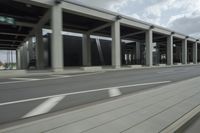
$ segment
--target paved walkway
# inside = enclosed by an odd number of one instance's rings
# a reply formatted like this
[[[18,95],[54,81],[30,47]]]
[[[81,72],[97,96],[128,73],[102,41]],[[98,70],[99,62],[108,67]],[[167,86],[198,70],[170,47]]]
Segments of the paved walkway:
[[[171,125],[184,116],[192,110],[200,105],[200,77],[172,84],[151,90],[145,91],[120,98],[104,103],[91,106],[77,110],[54,116],[36,121],[13,127],[2,130],[0,130],[1,133],[62,133],[123,133],[155,133],[165,131]]]

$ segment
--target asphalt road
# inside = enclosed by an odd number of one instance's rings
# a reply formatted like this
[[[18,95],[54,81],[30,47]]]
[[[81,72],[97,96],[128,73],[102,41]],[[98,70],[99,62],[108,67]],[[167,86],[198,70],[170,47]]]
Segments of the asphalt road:
[[[58,111],[87,104],[118,96],[132,93],[140,91],[144,91],[148,89],[152,89],[156,87],[200,76],[200,66],[186,66],[184,67],[158,68],[154,69],[142,69],[134,70],[114,71],[98,73],[92,73],[76,75],[56,75],[42,76],[22,77],[18,78],[16,77],[4,79],[0,79],[0,125],[8,123],[30,117],[44,114]]]

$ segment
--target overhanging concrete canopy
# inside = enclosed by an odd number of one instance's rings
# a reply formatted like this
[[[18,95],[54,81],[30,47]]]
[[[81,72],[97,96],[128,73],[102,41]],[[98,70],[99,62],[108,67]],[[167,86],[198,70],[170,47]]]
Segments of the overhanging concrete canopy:
[[[46,11],[46,8],[43,8],[36,6],[11,0],[4,0],[0,1],[0,16],[13,18],[15,21],[15,23],[13,24],[0,23],[0,49],[12,49],[14,50],[18,48],[27,36],[32,29],[33,29],[35,25],[41,18]]]

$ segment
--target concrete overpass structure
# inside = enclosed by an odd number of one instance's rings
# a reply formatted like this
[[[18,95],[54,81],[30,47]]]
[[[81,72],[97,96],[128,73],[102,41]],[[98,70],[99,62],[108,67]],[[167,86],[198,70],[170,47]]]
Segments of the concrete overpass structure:
[[[17,69],[26,69],[31,58],[36,59],[37,65],[37,69],[45,69],[45,64],[44,39],[42,29],[48,29],[53,30],[49,40],[50,42],[50,66],[53,71],[62,71],[64,68],[64,53],[66,49],[62,48],[66,45],[63,39],[62,31],[80,33],[83,35],[82,40],[81,49],[82,67],[88,67],[93,66],[92,61],[93,55],[92,57],[91,40],[91,36],[93,35],[111,38],[111,47],[110,51],[111,57],[102,57],[105,58],[111,58],[111,62],[109,65],[115,68],[119,68],[125,65],[145,65],[150,67],[154,65],[165,64],[170,66],[178,64],[191,64],[189,63],[197,64],[200,60],[200,49],[199,40],[184,34],[152,24],[137,20],[123,15],[77,3],[67,0],[9,0],[5,1],[0,1],[0,16],[10,17],[15,19],[15,24],[0,24],[1,29],[0,32],[0,49],[8,49],[17,51]],[[136,63],[124,64],[123,61],[128,59],[131,62],[134,60],[140,60]],[[129,41],[133,43],[125,43],[126,48],[122,51],[122,45],[124,41]],[[142,64],[142,58],[144,59]],[[34,49],[31,47],[35,46]]]

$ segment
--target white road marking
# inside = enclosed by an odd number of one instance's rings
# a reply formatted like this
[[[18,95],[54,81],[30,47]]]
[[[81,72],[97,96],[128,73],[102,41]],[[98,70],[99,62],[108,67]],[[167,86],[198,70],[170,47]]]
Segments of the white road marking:
[[[122,95],[121,94],[121,93],[119,89],[120,88],[114,87],[112,88],[111,88],[108,90],[109,94],[110,97],[114,97]]]
[[[12,80],[16,80],[29,81],[37,81],[41,79],[39,79],[27,78],[11,78]]]
[[[52,75],[50,76],[57,77],[61,77],[65,78],[72,77],[71,75]]]
[[[111,87],[98,89],[90,90],[75,92],[68,93],[55,95],[48,96],[35,98],[28,99],[15,101],[3,103],[0,103],[0,106],[2,106],[14,104],[20,103],[33,101],[40,100],[44,99],[57,97],[62,96],[66,96],[80,94],[95,92],[107,90],[109,90],[113,88],[126,88],[130,87],[143,86],[151,85],[162,84],[169,83],[172,81],[162,81],[160,82],[143,83],[139,84],[127,85],[121,86]]]
[[[21,118],[26,118],[39,115],[42,114],[48,113],[51,109],[57,105],[61,100],[65,98],[65,96],[59,96],[51,98],[48,99],[44,102],[28,113]]]
[[[165,73],[163,74],[168,73],[174,73],[175,70],[166,70],[168,71],[164,71],[156,72],[162,74]]]
[[[100,73],[105,73],[103,72],[99,72],[95,73],[83,74],[76,75],[72,75],[74,76],[70,75],[63,76],[53,77],[40,79],[32,80],[24,80],[26,79],[22,80],[22,77],[21,79],[22,81],[14,81],[4,82],[0,82],[0,85],[9,84],[22,83],[31,82],[40,81],[49,80],[60,79],[67,78],[78,77],[83,76],[94,75]],[[19,78],[11,78],[11,79],[15,80],[13,79],[17,80],[18,79],[19,80]]]

